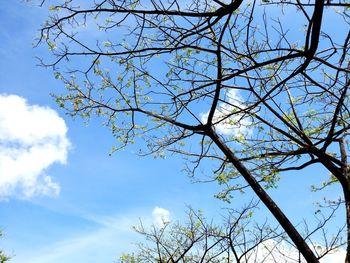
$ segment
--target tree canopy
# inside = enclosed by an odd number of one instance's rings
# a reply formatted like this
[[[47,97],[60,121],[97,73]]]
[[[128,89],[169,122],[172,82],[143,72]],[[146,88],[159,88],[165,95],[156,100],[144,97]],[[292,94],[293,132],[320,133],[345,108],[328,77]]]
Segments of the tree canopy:
[[[0,263],[10,262],[8,261],[10,261],[10,257],[7,255],[6,255],[4,251],[0,249]],[[2,238],[3,234],[1,230],[0,231],[0,238]]]
[[[265,263],[296,262],[301,262],[300,253],[289,241],[285,233],[280,227],[272,226],[266,221],[258,223],[254,221],[254,215],[258,207],[258,202],[251,202],[240,210],[230,209],[226,210],[224,215],[219,222],[207,219],[202,212],[189,208],[187,214],[187,219],[183,222],[164,222],[163,225],[156,225],[149,227],[145,227],[142,223],[135,227],[135,231],[142,235],[144,238],[143,242],[138,244],[136,250],[131,253],[126,253],[121,256],[117,262],[124,263],[159,262],[214,262],[245,263],[250,262]],[[310,245],[319,259],[331,254],[343,245],[341,238],[341,230],[330,240],[326,236],[323,243],[328,245],[319,245],[322,243],[311,243]],[[312,236],[315,232],[322,231],[327,231],[327,224],[331,220],[336,208],[329,215],[319,220],[316,228],[310,228],[305,232],[305,236]]]
[[[148,150],[142,149],[141,154],[155,154],[161,156],[167,151],[180,154],[188,158],[188,172],[195,176],[198,167],[204,163],[209,163],[216,168],[209,176],[224,187],[217,197],[229,201],[233,192],[250,188],[269,210],[308,262],[318,262],[317,255],[268,193],[268,189],[277,186],[279,178],[287,171],[297,171],[320,164],[330,175],[328,180],[313,188],[320,191],[331,184],[339,184],[343,190],[340,202],[346,206],[344,221],[347,225],[346,235],[348,245],[350,240],[350,176],[347,158],[349,121],[349,67],[350,29],[349,3],[345,1],[264,1],[217,1],[197,0],[187,1],[127,0],[81,1],[67,0],[59,4],[47,0],[52,14],[41,30],[38,42],[47,44],[53,55],[51,61],[42,61],[43,65],[53,67],[56,77],[64,82],[67,92],[56,96],[57,102],[73,116],[78,115],[88,119],[95,116],[101,117],[118,141],[115,150],[125,147],[142,137]],[[348,246],[346,263],[350,260],[350,247]]]

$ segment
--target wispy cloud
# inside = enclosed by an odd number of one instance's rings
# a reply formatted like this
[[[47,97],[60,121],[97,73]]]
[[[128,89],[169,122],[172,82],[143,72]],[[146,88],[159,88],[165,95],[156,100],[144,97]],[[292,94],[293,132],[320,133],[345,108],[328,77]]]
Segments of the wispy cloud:
[[[114,227],[110,226],[99,226],[96,230],[73,235],[65,239],[48,245],[34,252],[29,252],[25,254],[18,254],[13,259],[14,263],[18,262],[37,263],[62,262],[68,263],[79,262],[91,263],[98,262],[112,262],[116,259],[118,255],[124,251],[127,252],[132,248],[138,237],[137,234],[132,231],[132,224],[137,222],[134,218],[120,217],[116,217],[114,220]]]
[[[251,125],[251,121],[248,117],[244,117],[242,113],[235,113],[246,107],[243,102],[243,99],[240,95],[238,91],[234,89],[231,89],[226,92],[225,97],[225,102],[219,103],[217,108],[214,114],[213,121],[215,124],[215,128],[217,132],[223,135],[239,136],[243,135],[246,136],[250,134],[251,130],[249,126]],[[209,111],[205,113],[200,115],[202,123],[206,123],[209,115]]]
[[[71,263],[82,262],[86,263],[107,262],[112,262],[118,258],[123,253],[132,252],[135,248],[136,242],[144,242],[143,237],[134,231],[133,227],[139,225],[141,221],[146,227],[156,223],[156,219],[165,216],[169,216],[170,212],[168,210],[156,206],[152,211],[142,209],[138,209],[121,214],[105,216],[82,214],[78,216],[83,220],[87,220],[96,224],[96,229],[87,231],[79,231],[66,238],[35,250],[28,249],[28,251],[16,251],[16,256],[12,259],[13,263],[19,263],[23,262],[30,263],[41,263],[58,262]]]
[[[64,121],[55,111],[50,108],[36,105],[29,105],[25,99],[16,95],[12,95],[0,94],[0,200],[14,196],[22,198],[27,198],[37,195],[57,195],[60,190],[59,185],[49,176],[45,174],[46,169],[56,162],[64,164],[66,162],[68,150],[70,144],[67,135],[67,127]]]

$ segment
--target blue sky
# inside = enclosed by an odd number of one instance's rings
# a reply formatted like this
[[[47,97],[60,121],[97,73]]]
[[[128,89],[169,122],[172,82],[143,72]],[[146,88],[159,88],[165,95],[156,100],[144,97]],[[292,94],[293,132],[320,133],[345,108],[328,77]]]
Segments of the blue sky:
[[[4,247],[9,254],[14,256],[11,262],[17,263],[82,262],[112,262],[123,251],[128,251],[139,238],[130,227],[137,224],[140,218],[147,224],[155,223],[160,215],[176,218],[181,218],[187,205],[203,209],[210,217],[222,212],[221,207],[228,206],[212,197],[218,189],[216,184],[195,184],[182,172],[183,160],[177,157],[168,156],[165,160],[151,157],[140,158],[136,155],[137,145],[109,156],[114,140],[110,133],[98,120],[94,120],[87,125],[80,119],[72,119],[59,109],[49,94],[60,90],[63,84],[53,78],[52,71],[36,66],[38,62],[34,57],[47,55],[47,50],[32,47],[37,31],[47,14],[46,10],[27,5],[21,1],[0,1],[0,102],[11,102],[11,111],[1,121],[25,122],[22,112],[37,122],[36,127],[41,127],[40,131],[26,126],[15,126],[6,136],[13,136],[15,129],[19,130],[16,138],[32,141],[42,133],[49,139],[48,145],[54,147],[64,144],[64,149],[60,149],[60,156],[50,156],[40,143],[36,146],[45,154],[24,164],[33,168],[32,174],[17,172],[18,183],[5,181],[7,174],[0,174],[0,179],[5,177],[4,189],[0,188],[0,227],[4,229],[5,237],[0,242],[0,247]],[[272,194],[295,222],[301,222],[302,216],[314,209],[311,204],[323,195],[312,194],[308,189],[315,179],[305,179],[305,174],[289,174],[281,181],[279,189],[273,191]],[[251,199],[252,195],[248,192],[245,196],[239,196],[232,202],[239,207]],[[17,171],[24,163],[18,161],[11,171]],[[339,189],[335,188],[329,193],[335,197]],[[318,169],[305,171],[310,174],[319,173]],[[9,142],[0,141],[8,149]],[[26,137],[31,131],[34,135],[28,139]],[[262,214],[267,216],[266,211],[262,209]],[[46,157],[47,163],[41,164]],[[26,150],[32,146],[25,145]],[[22,106],[22,110],[14,105]]]

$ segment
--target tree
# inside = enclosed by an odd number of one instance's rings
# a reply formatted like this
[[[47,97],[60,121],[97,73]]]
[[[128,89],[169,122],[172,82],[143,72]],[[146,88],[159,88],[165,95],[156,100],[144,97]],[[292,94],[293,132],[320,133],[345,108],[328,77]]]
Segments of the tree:
[[[349,3],[342,0],[337,2],[317,0],[305,2],[289,0],[280,2],[267,0],[245,2],[238,0],[232,1],[206,0],[176,1],[104,0],[79,3],[73,0],[67,0],[60,4],[50,6],[52,14],[40,32],[39,43],[46,43],[54,56],[52,62],[41,61],[43,65],[53,67],[56,77],[65,83],[67,93],[56,97],[58,103],[73,116],[79,115],[87,119],[94,115],[104,118],[105,122],[119,142],[116,150],[134,142],[135,138],[143,137],[150,153],[162,156],[167,150],[190,158],[189,172],[194,174],[201,163],[209,163],[218,166],[211,178],[226,187],[218,196],[228,202],[233,191],[251,188],[276,219],[303,256],[309,262],[318,262],[317,257],[306,241],[268,193],[267,189],[276,186],[279,178],[286,171],[298,171],[311,166],[320,165],[330,173],[329,180],[314,188],[321,190],[331,184],[339,184],[343,190],[341,202],[346,206],[347,262],[350,262],[350,178],[347,154],[349,147],[346,137],[349,129],[349,40]],[[63,62],[68,62],[69,67],[62,69]],[[335,20],[336,28],[327,25]]]
[[[222,218],[222,222],[208,221],[201,211],[196,211],[191,208],[188,209],[187,220],[184,224],[166,222],[161,226],[154,226],[147,228],[141,223],[139,227],[135,227],[135,230],[143,236],[145,241],[143,243],[139,243],[135,252],[127,254],[123,254],[117,262],[123,263],[162,262],[221,262],[248,263],[256,262],[260,263],[267,262],[301,262],[300,257],[300,253],[287,241],[284,231],[281,231],[279,227],[271,227],[266,221],[260,224],[253,221],[253,215],[257,207],[257,203],[252,202],[240,210],[229,209],[226,216]],[[327,240],[322,244],[313,244],[318,259],[322,258],[337,249],[342,244],[339,231],[333,240]],[[322,218],[316,228],[311,230],[306,235],[322,230],[325,231],[324,227],[332,217],[334,210],[327,216]]]
[[[0,263],[2,263],[9,262],[10,258],[11,257],[7,256],[0,248]],[[3,234],[1,230],[0,231],[0,238],[1,238]]]

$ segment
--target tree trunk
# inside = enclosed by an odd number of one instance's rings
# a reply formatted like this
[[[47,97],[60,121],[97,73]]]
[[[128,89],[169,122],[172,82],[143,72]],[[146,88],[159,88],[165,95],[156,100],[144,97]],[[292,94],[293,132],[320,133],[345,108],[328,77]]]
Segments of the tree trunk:
[[[347,154],[345,146],[345,137],[341,137],[339,140],[339,145],[342,164],[342,178],[345,180],[340,181],[341,184],[343,189],[344,195],[345,204],[345,208],[346,214],[345,212],[347,227],[346,229],[347,233],[347,243],[346,254],[345,263],[350,263],[350,168],[348,164],[347,158]]]
[[[319,261],[304,239],[303,238],[282,211],[261,186],[247,168],[238,160],[234,154],[213,130],[210,135],[210,136],[215,143],[244,178],[259,198],[265,205],[273,215],[287,234],[308,263],[319,263]]]
[[[350,180],[348,180],[348,182],[346,186],[343,185],[344,197],[345,203],[345,207],[346,225],[346,242],[347,240],[346,252],[345,263],[350,263]],[[349,178],[349,174],[348,173],[347,178]]]

